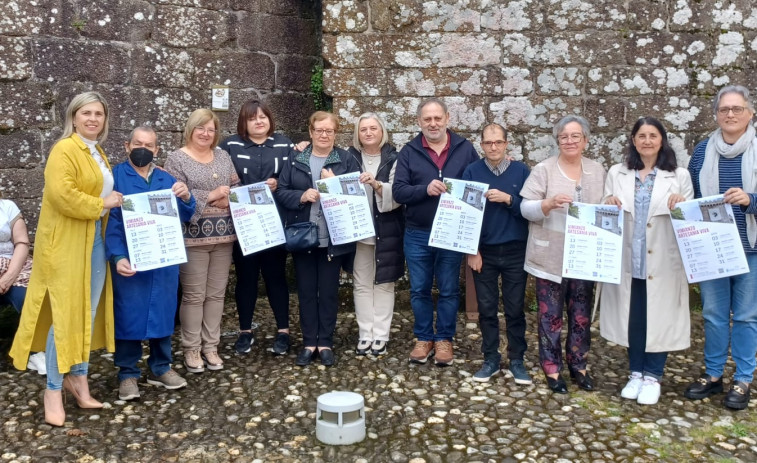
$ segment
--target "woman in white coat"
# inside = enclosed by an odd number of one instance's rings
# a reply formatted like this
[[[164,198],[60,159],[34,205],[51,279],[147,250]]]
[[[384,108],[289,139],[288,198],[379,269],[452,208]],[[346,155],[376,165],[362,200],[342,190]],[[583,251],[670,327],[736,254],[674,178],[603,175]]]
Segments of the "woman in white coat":
[[[602,284],[600,299],[601,308],[600,327],[602,336],[611,342],[628,347],[630,374],[628,382],[621,392],[623,398],[634,399],[641,404],[654,404],[659,400],[661,379],[669,351],[687,349],[690,343],[689,292],[687,281],[671,223],[670,214],[676,203],[694,198],[690,175],[686,169],[677,167],[675,153],[668,143],[666,130],[656,118],[644,117],[638,120],[632,130],[627,153],[623,163],[611,167],[606,180],[604,202],[624,209],[623,266],[620,284]]]

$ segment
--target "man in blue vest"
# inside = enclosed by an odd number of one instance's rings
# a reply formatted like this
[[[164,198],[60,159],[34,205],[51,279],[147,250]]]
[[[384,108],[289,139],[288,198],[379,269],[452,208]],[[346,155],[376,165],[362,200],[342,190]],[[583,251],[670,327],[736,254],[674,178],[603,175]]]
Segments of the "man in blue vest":
[[[406,229],[404,239],[404,248],[410,280],[411,292],[411,304],[414,315],[414,333],[417,339],[409,359],[411,363],[425,364],[432,354],[437,365],[444,366],[451,364],[454,358],[452,341],[456,331],[457,314],[459,303],[459,276],[463,253],[428,246],[433,219],[439,203],[440,195],[447,190],[443,178],[461,179],[466,167],[480,158],[471,143],[448,129],[449,113],[446,104],[438,98],[428,98],[420,103],[416,113],[421,132],[416,137],[403,147],[398,156],[395,178],[392,190],[395,201],[406,206]],[[434,327],[434,305],[431,292],[435,278],[439,294],[436,310],[436,327]]]

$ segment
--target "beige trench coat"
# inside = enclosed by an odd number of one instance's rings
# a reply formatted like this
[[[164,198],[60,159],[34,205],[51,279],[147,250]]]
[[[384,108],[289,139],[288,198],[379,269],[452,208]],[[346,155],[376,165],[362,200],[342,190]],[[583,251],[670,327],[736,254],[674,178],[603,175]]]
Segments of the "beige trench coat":
[[[655,179],[646,221],[647,313],[647,352],[663,352],[687,349],[690,344],[689,288],[673,229],[667,204],[670,194],[678,193],[688,200],[693,198],[693,188],[688,170],[678,167],[675,172],[659,170]],[[634,216],[635,172],[619,163],[611,168],[606,179],[604,200],[613,195],[620,199],[624,213],[624,227],[621,284],[602,284],[600,291],[600,335],[613,343],[628,347],[628,328],[632,275],[632,260],[631,256]]]

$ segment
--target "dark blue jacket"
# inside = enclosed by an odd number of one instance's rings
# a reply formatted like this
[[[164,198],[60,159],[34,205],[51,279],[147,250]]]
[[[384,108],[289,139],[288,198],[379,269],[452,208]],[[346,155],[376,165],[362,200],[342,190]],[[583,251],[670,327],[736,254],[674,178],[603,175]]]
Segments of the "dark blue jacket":
[[[304,204],[300,202],[303,193],[310,188],[314,189],[309,161],[309,156],[312,151],[310,146],[303,151],[299,153],[292,150],[289,155],[289,159],[282,170],[279,179],[279,184],[275,195],[277,202],[285,211],[283,219],[285,225],[310,221],[310,211],[312,203],[308,202]],[[351,172],[360,172],[360,167],[354,157],[345,150],[335,147],[328,157],[324,165],[324,169],[331,169],[335,176]],[[329,239],[328,254],[331,257],[350,253],[354,253],[356,246],[354,242],[340,245],[333,245]],[[351,259],[347,259],[351,262],[345,270],[352,271]]]
[[[125,340],[140,340],[166,337],[174,333],[174,320],[177,303],[177,294],[179,279],[179,266],[177,265],[151,270],[141,271],[130,277],[123,277],[116,272],[114,257],[128,256],[128,251],[121,208],[113,208],[110,212],[105,235],[106,255],[111,266],[113,290],[115,338]],[[177,180],[162,169],[153,169],[149,183],[137,173],[127,160],[113,168],[114,190],[126,195],[170,189]],[[191,196],[188,204],[177,198],[180,219],[184,222],[189,221],[195,210],[195,198]]]
[[[437,168],[433,161],[422,145],[422,133],[418,135],[401,149],[398,158],[395,179],[392,190],[395,201],[406,205],[406,227],[430,232],[435,213],[437,209],[440,197],[427,195],[427,186],[433,180],[447,178],[461,179],[464,171],[470,164],[480,159],[480,157],[471,143],[465,139],[448,130],[450,141],[449,154],[441,170]]]
[[[218,146],[229,154],[242,184],[247,185],[264,181],[270,178],[278,178],[288,158],[289,153],[293,146],[291,140],[283,135],[275,133],[261,145],[236,135],[227,138]]]

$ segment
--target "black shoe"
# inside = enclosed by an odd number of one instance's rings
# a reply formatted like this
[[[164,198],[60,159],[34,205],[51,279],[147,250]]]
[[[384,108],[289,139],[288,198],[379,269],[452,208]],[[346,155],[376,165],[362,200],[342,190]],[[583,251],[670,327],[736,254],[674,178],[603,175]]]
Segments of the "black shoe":
[[[295,362],[297,366],[305,366],[309,365],[312,361],[316,354],[316,351],[307,348],[303,348],[299,353],[297,357]]]
[[[570,370],[570,377],[578,386],[580,388],[587,391],[593,391],[595,387],[594,388],[594,383],[588,372],[588,370],[584,375],[577,370]]]
[[[567,386],[561,375],[558,375],[558,378],[554,379],[546,375],[547,383],[548,387],[555,393],[562,394],[568,394]]]
[[[723,392],[723,386],[722,377],[716,381],[712,381],[709,374],[704,373],[694,382],[690,384],[684,392],[684,396],[689,399],[696,400],[704,399],[714,394]]]
[[[276,355],[284,355],[288,353],[290,348],[290,337],[288,333],[282,332],[278,332],[275,338],[273,346],[268,350]]]
[[[240,332],[237,340],[234,345],[235,351],[239,354],[245,354],[251,352],[251,347],[254,342],[254,335],[250,332]]]
[[[748,407],[750,397],[750,393],[749,384],[741,381],[734,381],[723,402],[726,407],[731,409],[742,410]]]
[[[333,366],[335,363],[335,356],[332,349],[321,349],[319,352],[320,360],[321,364],[325,366]]]

